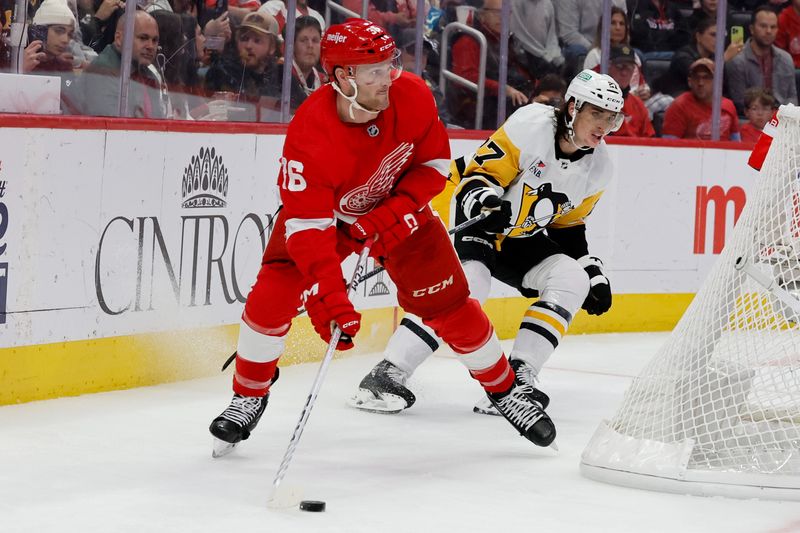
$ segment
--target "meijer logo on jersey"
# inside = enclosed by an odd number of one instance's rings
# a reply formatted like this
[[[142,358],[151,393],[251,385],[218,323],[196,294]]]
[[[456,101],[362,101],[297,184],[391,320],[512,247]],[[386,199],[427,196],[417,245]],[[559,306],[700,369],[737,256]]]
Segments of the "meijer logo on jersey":
[[[95,264],[95,287],[98,303],[105,314],[114,315],[130,312],[151,311],[160,307],[185,307],[208,306],[221,295],[227,304],[244,303],[252,274],[245,267],[253,262],[248,251],[258,245],[263,250],[273,226],[273,215],[249,213],[232,221],[227,208],[229,185],[236,182],[230,175],[221,155],[214,147],[202,147],[190,159],[181,176],[173,178],[180,191],[180,207],[188,214],[167,218],[151,213],[124,213],[111,217],[103,229],[98,243]]]

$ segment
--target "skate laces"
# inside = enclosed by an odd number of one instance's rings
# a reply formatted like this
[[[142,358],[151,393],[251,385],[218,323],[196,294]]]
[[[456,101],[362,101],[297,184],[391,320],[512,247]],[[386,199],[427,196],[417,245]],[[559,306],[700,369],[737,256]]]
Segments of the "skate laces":
[[[251,423],[258,415],[262,405],[264,398],[256,397],[244,396],[236,394],[233,398],[230,404],[221,415],[221,416],[238,424],[243,427]]]
[[[382,365],[380,369],[384,375],[393,381],[398,383],[404,386],[408,378],[407,373],[398,367],[391,363],[387,361],[385,365]]]
[[[530,387],[536,387],[539,380],[538,375],[534,368],[530,365],[523,361],[512,360],[511,365],[519,382]]]
[[[498,407],[512,423],[527,430],[544,417],[544,411],[535,403],[531,401],[527,395],[533,393],[533,388],[529,385],[516,385],[512,389],[506,396],[497,401]]]

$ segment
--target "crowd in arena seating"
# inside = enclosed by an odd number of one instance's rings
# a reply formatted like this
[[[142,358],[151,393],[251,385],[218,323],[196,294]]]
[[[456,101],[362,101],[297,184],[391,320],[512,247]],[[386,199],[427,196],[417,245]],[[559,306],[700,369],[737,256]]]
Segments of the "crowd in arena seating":
[[[290,103],[291,113],[328,78],[319,66],[321,38],[325,28],[325,0],[298,0],[292,61],[284,58],[287,12],[286,0],[138,0],[133,25],[133,54],[128,98],[130,114],[135,117],[200,120],[279,121],[284,64],[292,68]],[[421,63],[424,77],[436,99],[442,120],[452,128],[474,128],[477,115],[477,93],[454,82],[438,87],[441,68],[478,83],[480,48],[477,39],[462,31],[445,43],[440,39],[445,25],[460,20],[486,36],[487,50],[481,129],[493,129],[497,123],[498,99],[505,98],[507,115],[530,101],[560,106],[567,82],[583,68],[601,69],[601,0],[510,0],[507,84],[500,95],[502,0],[426,0],[426,13],[417,13],[417,0],[369,0],[368,17],[394,34],[406,69],[415,69],[416,17],[425,16]],[[711,107],[715,66],[717,0],[613,0],[610,28],[609,74],[617,80],[625,93],[625,122],[615,136],[711,139]],[[59,76],[61,83],[61,107],[64,114],[117,116],[125,22],[125,0],[28,0],[27,29],[19,43],[13,43],[9,31],[14,0],[0,0],[0,21],[4,29],[0,43],[0,72],[11,71],[11,46],[23,48],[18,74]],[[724,45],[724,81],[720,128],[722,140],[752,141],[779,104],[798,103],[800,80],[800,0],[729,0]],[[362,0],[335,0],[348,10],[361,12]],[[441,64],[442,46],[448,46],[447,65]]]

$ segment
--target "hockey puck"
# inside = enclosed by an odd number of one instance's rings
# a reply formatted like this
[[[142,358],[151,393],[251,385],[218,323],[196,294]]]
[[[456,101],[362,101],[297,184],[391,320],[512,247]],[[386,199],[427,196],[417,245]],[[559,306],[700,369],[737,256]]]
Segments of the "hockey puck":
[[[326,502],[322,501],[304,500],[299,503],[299,509],[303,511],[314,512],[324,512],[326,508]]]

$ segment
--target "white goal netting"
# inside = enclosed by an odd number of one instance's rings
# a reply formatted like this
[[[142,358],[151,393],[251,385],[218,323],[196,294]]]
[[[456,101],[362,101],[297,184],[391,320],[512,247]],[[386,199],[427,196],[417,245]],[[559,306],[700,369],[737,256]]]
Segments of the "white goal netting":
[[[785,105],[779,112],[779,126],[761,173],[730,239],[703,286],[663,347],[633,382],[613,420],[602,422],[582,455],[581,471],[589,477],[618,484],[682,493],[789,499],[800,499],[800,108]]]

